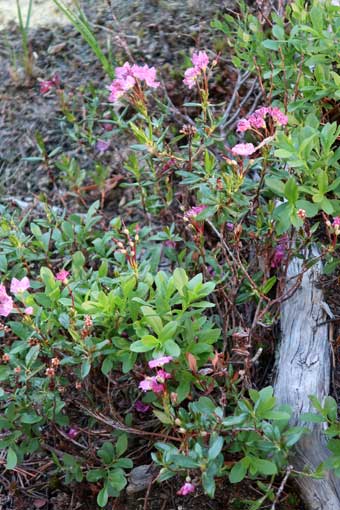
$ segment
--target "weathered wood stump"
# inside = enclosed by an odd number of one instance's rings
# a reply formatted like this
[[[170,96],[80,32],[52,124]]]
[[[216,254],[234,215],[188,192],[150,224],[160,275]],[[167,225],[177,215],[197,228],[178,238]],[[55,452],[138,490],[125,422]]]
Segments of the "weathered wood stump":
[[[318,279],[322,269],[322,263],[318,262],[304,274],[301,285],[291,298],[283,303],[281,309],[281,341],[278,352],[276,380],[274,386],[274,391],[279,403],[290,405],[293,411],[292,424],[307,425],[311,430],[311,434],[302,438],[296,447],[292,463],[296,469],[301,470],[307,467],[313,470],[328,457],[329,453],[327,449],[322,424],[309,424],[301,423],[300,417],[303,412],[316,412],[307,396],[314,395],[321,401],[329,394],[331,365],[330,360],[330,348],[328,334],[328,326],[324,323],[327,318],[322,305],[323,295],[322,290],[317,287]],[[296,478],[303,498],[309,510],[340,510],[340,480],[328,473],[325,478],[320,480],[304,477]],[[296,277],[302,271],[302,260],[294,258],[289,265],[287,276],[287,290],[293,285]],[[310,256],[318,256],[314,249]]]

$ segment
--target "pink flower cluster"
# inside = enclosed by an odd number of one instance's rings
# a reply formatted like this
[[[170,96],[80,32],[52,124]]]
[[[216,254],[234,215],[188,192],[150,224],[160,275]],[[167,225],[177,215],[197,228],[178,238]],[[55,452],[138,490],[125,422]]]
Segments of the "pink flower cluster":
[[[232,154],[236,156],[238,155],[244,157],[248,156],[252,154],[256,151],[256,149],[252,143],[242,143],[235,145],[231,150]]]
[[[339,227],[340,225],[340,217],[334,217],[332,225],[334,227]]]
[[[144,81],[148,87],[156,88],[161,84],[156,79],[156,70],[154,67],[134,65],[131,66],[129,62],[127,62],[121,67],[117,67],[115,71],[116,77],[108,88],[111,92],[109,98],[109,102],[115,102],[139,82]]]
[[[189,68],[185,71],[185,77],[183,83],[191,90],[194,86],[198,77],[205,71],[209,63],[209,58],[205,51],[200,51],[193,54],[191,60],[194,66]]]
[[[285,126],[288,122],[288,117],[277,107],[261,107],[248,117],[239,120],[237,124],[237,132],[245,132],[251,129],[257,129],[266,128],[266,123],[265,119],[267,115],[271,116],[274,122],[278,125]]]
[[[184,217],[187,219],[195,219],[196,217],[197,216],[205,210],[207,206],[203,205],[198,205],[200,206],[195,206],[185,212]]]
[[[8,295],[5,286],[2,284],[0,284],[0,316],[6,317],[13,311],[14,305],[12,297]],[[12,278],[10,286],[10,292],[13,294],[21,294],[27,290],[30,286],[29,278],[25,277],[20,280],[16,278]],[[33,312],[33,307],[27,307],[24,311],[27,315],[31,315]]]
[[[163,393],[165,390],[165,381],[171,378],[171,374],[161,368],[157,371],[155,376],[146,376],[144,380],[140,382],[139,387],[144,392],[151,390],[155,393]],[[162,367],[166,364],[173,360],[173,356],[164,356],[157,359],[149,361],[149,368],[155,368]]]
[[[11,297],[7,294],[5,286],[1,284],[0,287],[0,316],[2,316],[6,317],[12,312],[13,308],[13,301]]]
[[[278,242],[278,244],[275,249],[272,258],[271,263],[271,267],[273,268],[277,268],[281,265],[286,254],[286,253],[288,246],[288,237],[289,236],[285,235]]]
[[[41,94],[45,94],[55,87],[59,87],[61,83],[61,80],[59,75],[57,74],[55,74],[52,78],[51,80],[44,80],[40,81],[39,85]]]
[[[56,280],[61,281],[65,286],[68,282],[68,277],[70,273],[67,270],[63,269],[62,270],[58,272],[55,276]]]

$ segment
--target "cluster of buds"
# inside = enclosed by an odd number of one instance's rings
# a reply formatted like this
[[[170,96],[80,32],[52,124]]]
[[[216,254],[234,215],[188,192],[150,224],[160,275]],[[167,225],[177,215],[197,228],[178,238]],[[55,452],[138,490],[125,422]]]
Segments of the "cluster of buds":
[[[8,363],[10,360],[10,355],[8,353],[4,353],[6,354],[3,354],[1,359],[3,363]]]
[[[84,318],[84,325],[81,331],[81,336],[83,339],[89,336],[90,336],[92,327],[93,327],[93,321],[91,317],[92,316],[86,315]]]
[[[0,331],[4,331],[2,332],[7,333],[11,331],[11,328],[0,321]]]
[[[181,134],[183,134],[188,137],[191,138],[197,133],[197,129],[195,126],[188,124],[184,124],[186,125],[183,125],[180,131]]]
[[[45,375],[50,378],[53,378],[55,375],[55,369],[52,367],[47,367],[45,371]]]
[[[190,209],[184,213],[183,217],[184,221],[189,222],[195,230],[198,235],[201,239],[204,233],[204,220],[198,220],[197,217],[200,214],[206,209],[206,205],[198,205],[200,206],[195,206]]]
[[[60,359],[56,357],[55,357],[53,358],[52,358],[50,363],[50,367],[47,367],[45,371],[45,374],[47,377],[52,379],[55,375],[56,371],[58,368],[60,364]]]
[[[328,235],[331,241],[332,249],[336,249],[335,248],[337,241],[337,239],[340,233],[340,217],[338,216],[339,217],[334,217],[332,222],[328,219],[324,220],[327,228]]]
[[[170,158],[167,162],[163,164],[163,165],[157,172],[157,176],[160,177],[170,172],[171,174],[171,170],[174,168],[176,168],[176,161],[174,158]]]
[[[40,342],[38,338],[32,337],[28,340],[28,343],[31,348],[32,347],[36,345],[39,345]]]
[[[297,215],[303,222],[306,218],[306,212],[305,210],[300,208],[297,212]]]
[[[122,231],[126,238],[126,242],[125,243],[119,240],[115,239],[114,240],[117,246],[119,253],[122,253],[133,270],[138,270],[137,255],[137,245],[139,241],[139,229],[138,224],[135,229],[135,234],[132,238],[128,229],[124,228]]]

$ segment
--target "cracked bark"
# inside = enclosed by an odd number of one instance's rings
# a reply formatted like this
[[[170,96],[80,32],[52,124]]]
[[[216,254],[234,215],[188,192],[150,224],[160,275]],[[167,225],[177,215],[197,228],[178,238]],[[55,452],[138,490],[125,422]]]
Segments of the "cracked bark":
[[[318,325],[325,321],[325,313],[322,307],[323,295],[322,290],[315,287],[322,269],[322,263],[318,262],[304,274],[300,288],[296,292],[291,298],[282,304],[281,311],[281,340],[277,357],[277,367],[276,380],[274,386],[275,395],[279,403],[290,405],[293,412],[292,425],[304,425],[311,429],[311,433],[302,438],[296,448],[292,461],[294,468],[301,471],[307,466],[313,470],[328,457],[329,453],[326,447],[326,441],[323,431],[323,424],[309,424],[301,423],[300,417],[301,413],[310,412],[316,412],[308,396],[315,395],[321,402],[329,394],[331,365],[330,360],[330,350],[327,324]],[[304,477],[297,478],[297,482],[300,488],[302,496],[309,510],[340,510],[340,481],[328,472],[325,479],[320,480]],[[294,276],[298,275],[302,268],[302,260],[295,259],[290,262],[287,274],[287,286],[288,290],[294,283]],[[318,255],[314,250],[312,256]]]

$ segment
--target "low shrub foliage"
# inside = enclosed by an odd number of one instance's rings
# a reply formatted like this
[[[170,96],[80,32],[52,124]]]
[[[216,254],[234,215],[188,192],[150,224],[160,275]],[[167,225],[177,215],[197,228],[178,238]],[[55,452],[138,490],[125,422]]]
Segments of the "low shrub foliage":
[[[214,84],[221,83],[225,64],[220,54],[208,49],[195,51],[183,71],[184,104],[174,105],[155,66],[124,62],[114,68],[93,40],[86,18],[69,17],[95,49],[108,74],[107,89],[97,90],[91,86],[81,96],[87,116],[79,116],[79,99],[57,75],[40,83],[40,94],[58,94],[63,117],[61,123],[73,142],[97,148],[98,158],[91,171],[81,168],[80,164],[55,150],[48,152],[41,137],[37,133],[38,156],[29,159],[53,170],[53,181],[84,203],[81,192],[90,179],[101,197],[86,210],[61,210],[39,200],[40,211],[1,206],[0,239],[0,313],[4,320],[1,326],[0,402],[2,407],[0,447],[6,449],[6,468],[14,471],[27,456],[44,450],[67,483],[87,481],[96,485],[98,506],[105,507],[109,498],[119,496],[134,465],[135,438],[154,441],[152,457],[159,483],[176,476],[183,482],[177,494],[187,496],[200,488],[212,498],[218,482],[226,476],[233,485],[246,478],[254,482],[262,495],[249,507],[256,510],[267,500],[275,503],[277,481],[286,474],[301,475],[289,465],[290,451],[308,429],[290,425],[291,409],[278,405],[266,374],[261,380],[259,368],[271,362],[280,302],[288,297],[284,285],[286,269],[293,256],[305,257],[306,248],[322,239],[321,252],[327,274],[335,270],[339,262],[336,251],[340,225],[340,156],[337,100],[339,96],[339,55],[332,50],[339,40],[339,11],[329,2],[312,1],[309,7],[297,0],[281,16],[274,12],[265,23],[241,5],[239,15],[220,17],[212,22],[212,31],[222,51],[230,51],[239,86],[248,79],[259,92],[252,104],[249,94],[221,105],[214,97]],[[105,208],[107,185],[112,177],[111,168],[102,163],[116,136],[131,140],[119,181],[127,199],[118,214],[110,217]],[[310,476],[321,476],[329,468],[339,475],[339,428],[336,402],[329,396],[323,404],[311,397],[317,413],[301,416],[302,422],[328,423],[330,458]],[[304,258],[303,271],[315,261]]]

